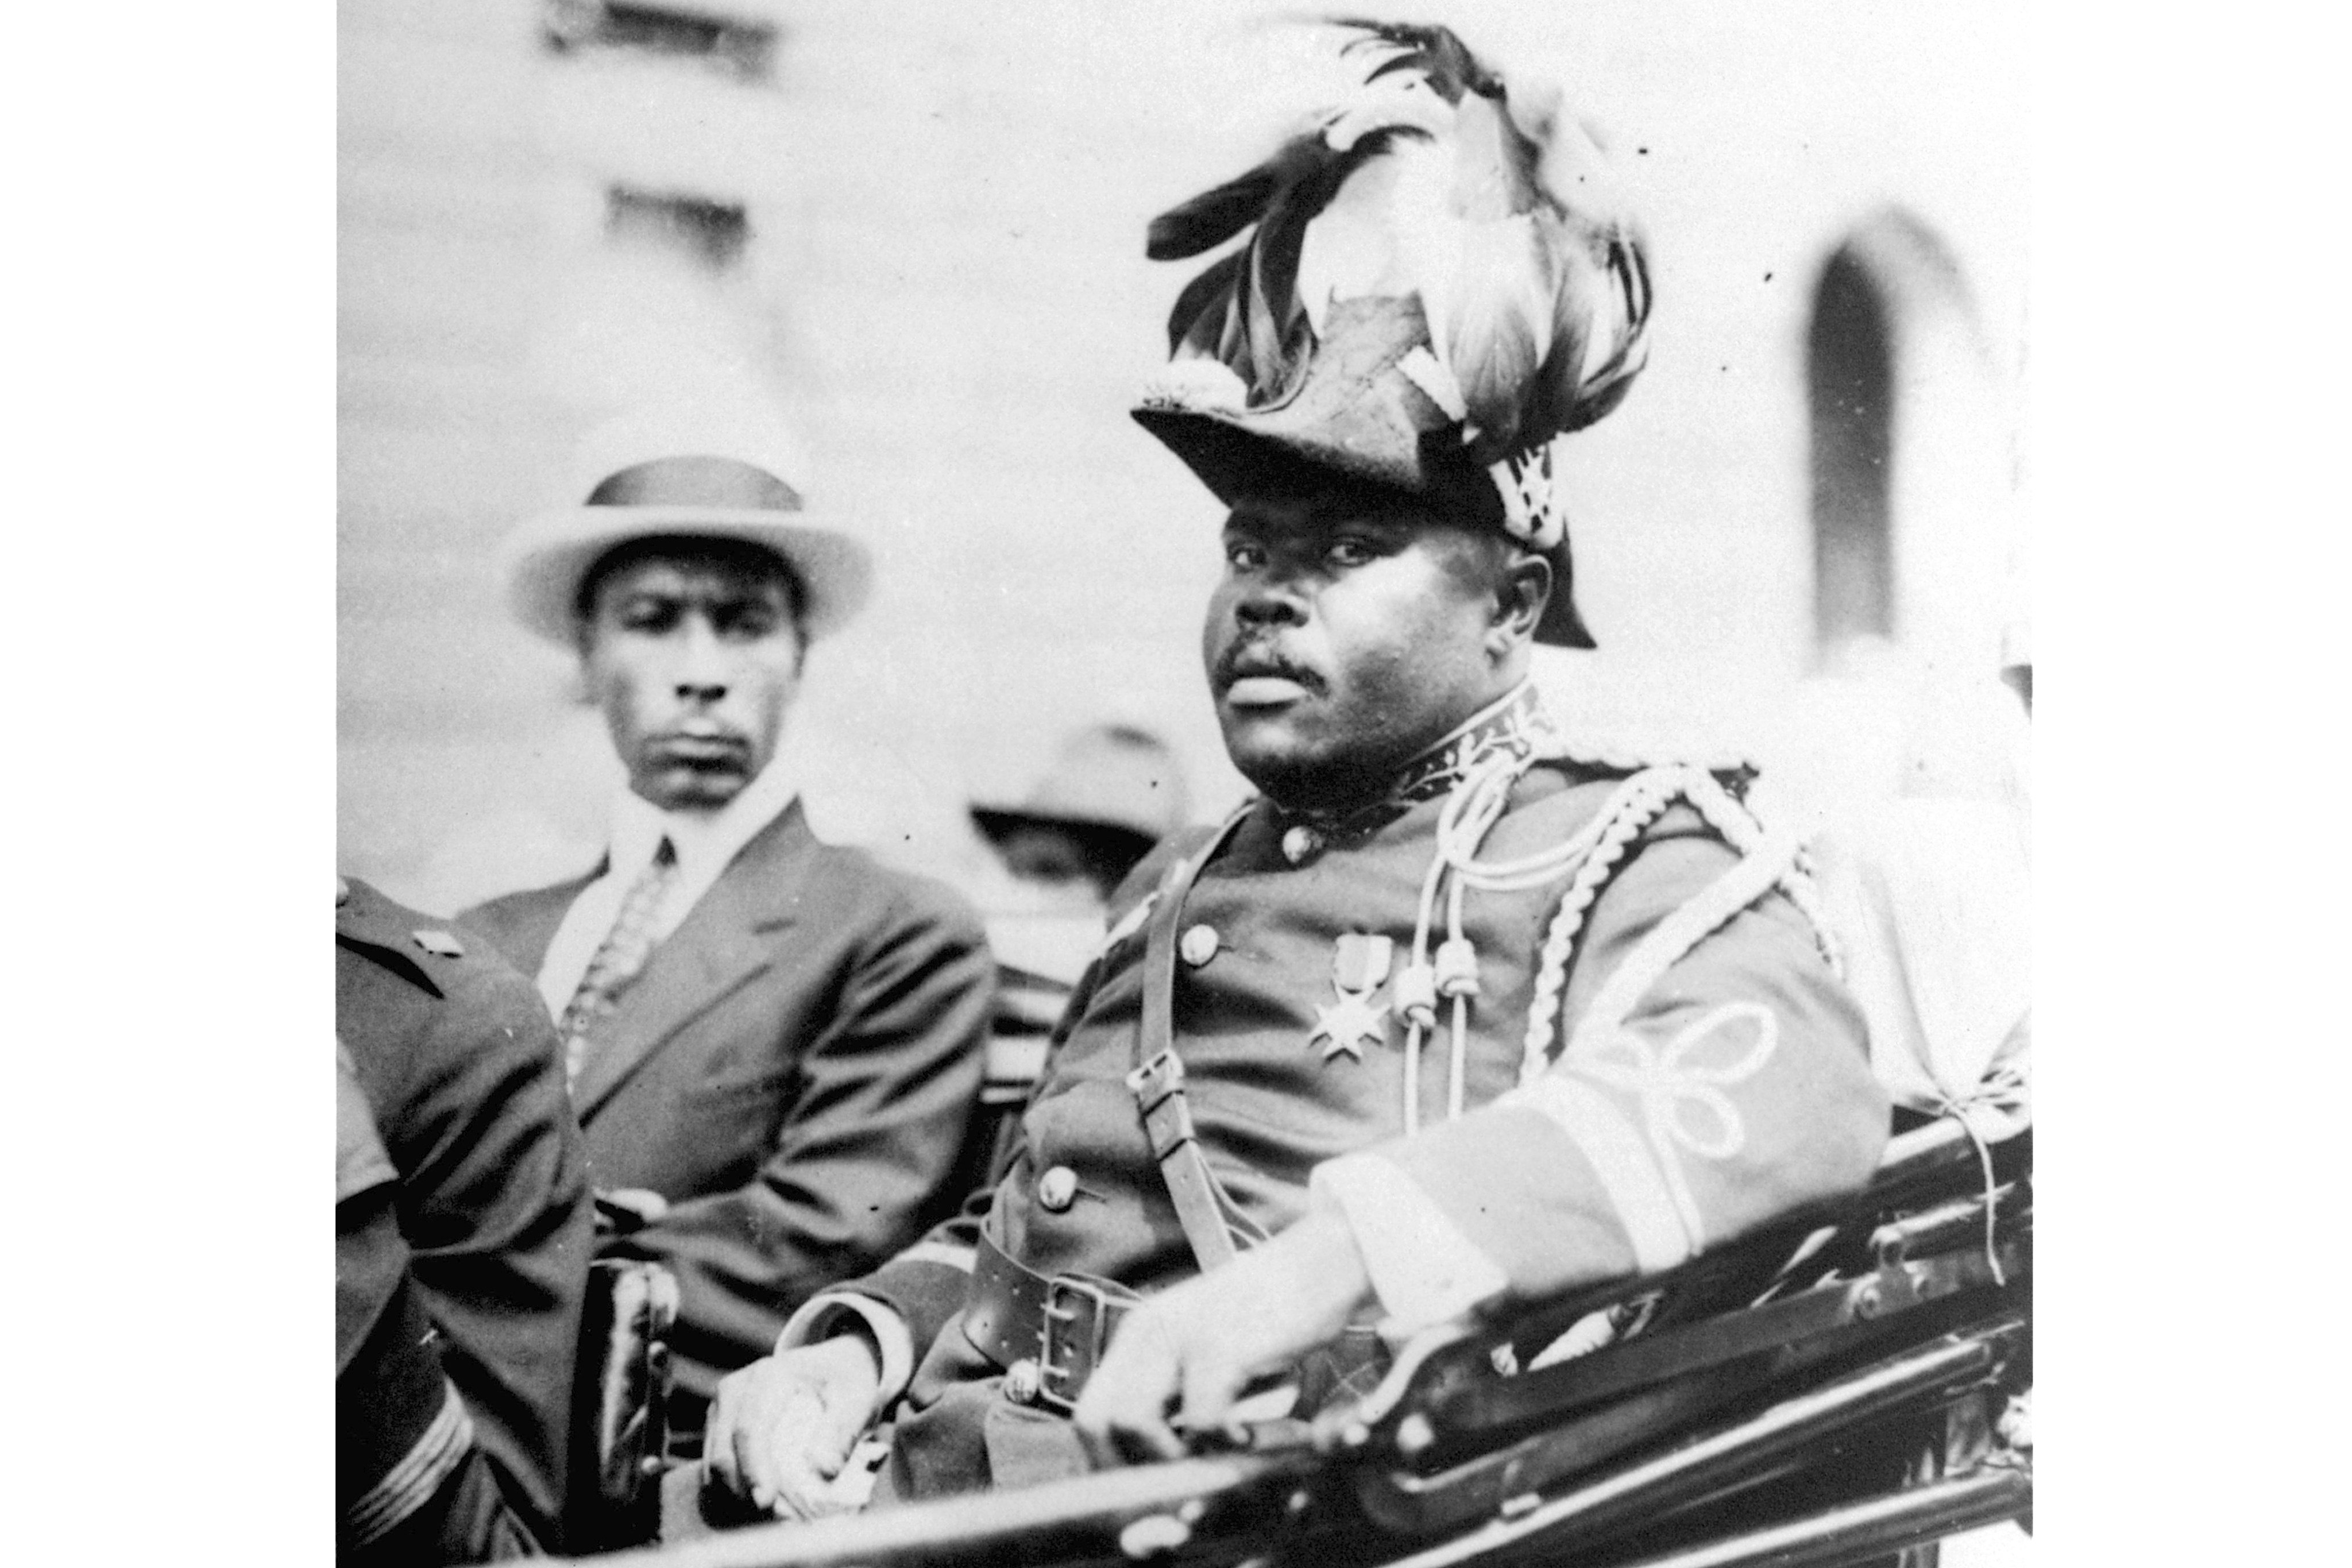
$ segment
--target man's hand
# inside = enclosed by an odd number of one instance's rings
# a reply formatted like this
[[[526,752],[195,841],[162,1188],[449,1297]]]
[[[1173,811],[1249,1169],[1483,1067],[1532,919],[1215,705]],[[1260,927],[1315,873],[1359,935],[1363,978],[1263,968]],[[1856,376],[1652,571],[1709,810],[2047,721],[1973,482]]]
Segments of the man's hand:
[[[834,1486],[853,1447],[870,1420],[880,1384],[879,1358],[866,1336],[852,1333],[772,1355],[727,1375],[719,1385],[708,1420],[703,1463],[704,1484],[718,1485],[782,1518],[810,1520],[855,1508],[863,1498],[842,1496]]]
[[[1073,1420],[1097,1460],[1181,1458],[1186,1447],[1170,1424],[1170,1406],[1177,1404],[1182,1422],[1197,1431],[1222,1425],[1238,1394],[1254,1377],[1283,1370],[1304,1353],[1336,1338],[1372,1294],[1364,1262],[1344,1219],[1334,1212],[1316,1211],[1279,1236],[1216,1270],[1151,1298],[1127,1316],[1076,1407]]]

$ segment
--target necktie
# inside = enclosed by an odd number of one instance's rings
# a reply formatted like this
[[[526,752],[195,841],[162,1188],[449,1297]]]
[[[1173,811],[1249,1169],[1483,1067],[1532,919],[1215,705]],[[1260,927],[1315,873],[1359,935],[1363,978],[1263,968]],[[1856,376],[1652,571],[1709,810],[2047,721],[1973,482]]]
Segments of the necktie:
[[[642,970],[653,952],[655,917],[677,868],[673,844],[665,837],[648,865],[625,893],[612,926],[591,960],[557,1026],[564,1043],[567,1088],[577,1082],[593,1027],[613,1010],[625,988]]]

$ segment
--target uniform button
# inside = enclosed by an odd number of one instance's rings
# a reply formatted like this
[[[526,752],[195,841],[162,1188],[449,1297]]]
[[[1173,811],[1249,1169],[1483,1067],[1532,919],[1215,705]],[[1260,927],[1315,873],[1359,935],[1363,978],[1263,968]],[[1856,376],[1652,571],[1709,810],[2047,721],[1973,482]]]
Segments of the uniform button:
[[[1196,968],[1206,964],[1215,956],[1220,945],[1220,936],[1213,927],[1204,924],[1198,924],[1184,931],[1180,942],[1180,954],[1187,963]]]
[[[1031,1404],[1037,1398],[1041,1384],[1039,1364],[1034,1360],[1023,1358],[1007,1370],[1003,1389],[1008,1400],[1024,1405]]]
[[[1057,1165],[1046,1171],[1038,1181],[1036,1194],[1040,1203],[1048,1210],[1057,1213],[1066,1210],[1075,1199],[1077,1179],[1070,1167]]]

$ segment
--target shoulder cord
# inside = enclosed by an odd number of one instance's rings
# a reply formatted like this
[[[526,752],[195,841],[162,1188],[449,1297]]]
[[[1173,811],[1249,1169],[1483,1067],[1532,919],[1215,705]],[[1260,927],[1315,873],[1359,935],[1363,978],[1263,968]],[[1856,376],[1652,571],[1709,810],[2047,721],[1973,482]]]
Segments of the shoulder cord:
[[[1632,845],[1677,798],[1688,803],[1741,858],[1738,864],[1653,930],[1612,973],[1576,1032],[1579,1042],[1619,1028],[1650,986],[1702,939],[1776,886],[1789,897],[1811,926],[1817,946],[1834,973],[1843,973],[1843,954],[1823,917],[1801,850],[1792,839],[1769,833],[1703,768],[1675,764],[1644,769],[1623,781],[1595,820],[1596,840],[1563,899],[1545,943],[1524,1044],[1519,1082],[1531,1083],[1547,1069],[1561,1008],[1567,965],[1589,909]]]
[[[1468,1005],[1480,992],[1475,949],[1463,930],[1464,900],[1468,889],[1493,891],[1526,890],[1558,879],[1596,843],[1606,815],[1568,840],[1512,861],[1480,861],[1476,850],[1507,807],[1509,793],[1538,758],[1505,751],[1473,767],[1444,803],[1436,828],[1437,847],[1423,885],[1411,960],[1395,983],[1396,1005],[1408,1022],[1402,1100],[1403,1129],[1408,1135],[1418,1131],[1421,1091],[1420,1052],[1423,1037],[1436,1031],[1438,997],[1451,1001],[1447,1118],[1456,1120],[1465,1110]],[[1430,941],[1441,895],[1444,897],[1446,935],[1431,958]]]

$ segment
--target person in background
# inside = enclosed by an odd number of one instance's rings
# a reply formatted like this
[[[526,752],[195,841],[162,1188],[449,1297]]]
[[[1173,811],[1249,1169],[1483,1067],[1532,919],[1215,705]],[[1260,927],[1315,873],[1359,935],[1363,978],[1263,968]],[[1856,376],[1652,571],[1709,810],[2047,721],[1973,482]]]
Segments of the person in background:
[[[675,1272],[680,1304],[671,1336],[671,1432],[689,1448],[719,1375],[765,1352],[794,1310],[826,1286],[870,1268],[914,1239],[961,1197],[957,1172],[973,1126],[992,1001],[991,963],[979,920],[956,893],[815,837],[800,805],[785,731],[811,647],[846,624],[868,595],[869,553],[843,521],[814,518],[792,483],[787,446],[772,426],[728,406],[672,409],[615,421],[583,444],[566,505],[522,524],[505,551],[508,603],[524,627],[572,651],[625,772],[604,859],[566,881],[488,900],[460,919],[531,975],[556,1026],[612,1256],[653,1259]]]
[[[972,805],[970,815],[1013,877],[1039,889],[1067,890],[1069,905],[1102,910],[1136,864],[1166,836],[1188,822],[1185,789],[1177,759],[1164,742],[1148,731],[1129,724],[1106,723],[1083,727],[1066,738],[1054,763],[1019,803]]]
[[[579,1135],[566,1100],[554,1034],[529,982],[491,952],[356,881],[338,879],[336,933],[337,1129],[337,1442],[340,1557],[345,1561],[405,1564],[488,1561],[562,1548],[575,1361],[594,1230]]]
[[[1132,869],[1160,841],[1189,822],[1186,791],[1178,758],[1159,736],[1130,723],[1085,725],[1066,736],[1052,763],[1019,802],[972,805],[970,816],[994,849],[1003,876],[975,889],[997,963],[997,1003],[982,1097],[996,1129],[970,1173],[972,1184],[982,1184],[1007,1146],[1015,1115],[1035,1087],[1050,1040],[1080,975],[1100,944],[1112,896]]]

